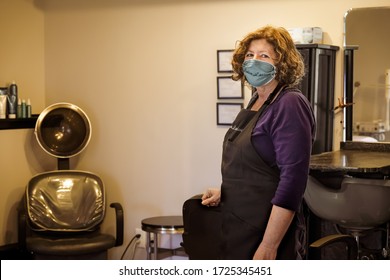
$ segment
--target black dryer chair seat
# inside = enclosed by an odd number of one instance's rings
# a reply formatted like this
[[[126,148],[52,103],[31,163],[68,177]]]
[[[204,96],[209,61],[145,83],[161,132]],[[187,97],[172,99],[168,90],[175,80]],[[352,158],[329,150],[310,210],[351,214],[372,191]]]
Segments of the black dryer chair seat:
[[[116,221],[116,236],[100,232],[100,226],[104,219],[106,207],[104,185],[100,178],[94,174],[88,172],[72,170],[63,170],[39,174],[31,179],[28,184],[24,195],[18,208],[18,238],[19,250],[31,253],[35,259],[107,259],[107,250],[123,244],[123,207],[118,203],[111,203],[110,207],[115,209]]]

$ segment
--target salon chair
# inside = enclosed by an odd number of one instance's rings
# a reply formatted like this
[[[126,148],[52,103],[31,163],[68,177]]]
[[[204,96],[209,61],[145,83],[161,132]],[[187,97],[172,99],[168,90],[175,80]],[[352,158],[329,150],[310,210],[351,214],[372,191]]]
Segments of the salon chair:
[[[221,218],[220,207],[208,207],[201,204],[201,194],[192,197],[185,201],[182,207],[184,231],[182,235],[183,240],[182,245],[190,260],[211,260],[218,259],[219,253]]]
[[[183,240],[182,245],[190,260],[210,260],[219,259],[219,252],[221,228],[221,216],[220,207],[208,207],[201,204],[201,194],[192,197],[185,201],[182,207],[184,231],[182,235]],[[326,236],[310,244],[309,248],[308,248],[310,259],[320,259],[320,253],[323,249],[333,245],[346,244],[346,259],[356,259],[358,254],[358,249],[356,241],[351,235],[341,234],[336,235]]]
[[[96,175],[88,172],[75,170],[69,171],[62,170],[43,173],[33,177],[28,183],[25,192],[18,209],[18,243],[20,251],[30,252],[35,259],[107,259],[107,252],[110,248],[122,245],[123,241],[123,210],[120,204],[114,202],[109,206],[115,209],[116,217],[116,236],[100,232],[100,226],[105,217],[106,209],[106,199],[103,181]]]
[[[321,250],[333,245],[344,244],[346,252],[346,259],[350,260],[354,260],[358,259],[358,245],[354,237],[350,235],[344,234],[333,234],[321,238],[317,240],[309,245],[309,259],[316,260],[321,260]]]
[[[321,258],[321,254],[328,250],[333,252],[334,257],[339,258],[338,254],[341,253],[340,257],[346,253],[348,259],[389,259],[390,221],[390,205],[389,201],[390,187],[390,181],[380,174],[370,174],[369,172],[362,174],[346,175],[339,173],[318,173],[312,172],[308,179],[308,183],[304,196],[304,200],[309,210],[309,220],[313,219],[321,221],[321,229],[327,229],[325,235],[309,245],[309,259],[317,259]],[[327,223],[333,226],[331,235],[330,230],[326,228]],[[368,241],[367,247],[364,243]]]
[[[111,203],[110,207],[115,209],[116,236],[104,233],[99,229],[105,218],[106,212],[106,199],[104,183],[100,177],[91,172],[69,169],[69,158],[81,153],[89,142],[91,135],[91,126],[87,115],[78,107],[69,103],[57,103],[48,107],[39,115],[35,129],[36,139],[43,150],[58,159],[58,170],[45,172],[34,176],[29,180],[18,208],[18,245],[20,251],[30,253],[34,259],[73,259],[107,259],[108,249],[118,246],[123,245],[123,230],[124,226],[123,209],[119,203]]]

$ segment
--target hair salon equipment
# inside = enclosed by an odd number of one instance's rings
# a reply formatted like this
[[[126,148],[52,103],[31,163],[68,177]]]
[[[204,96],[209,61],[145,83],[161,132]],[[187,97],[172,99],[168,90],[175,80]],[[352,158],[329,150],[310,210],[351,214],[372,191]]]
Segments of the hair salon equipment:
[[[32,114],[32,108],[30,99],[27,99],[26,108],[26,116],[27,118],[31,118]]]
[[[88,146],[91,136],[92,130],[89,118],[83,110],[77,106],[69,103],[57,103],[46,108],[38,117],[35,128],[35,134],[38,142],[42,149],[50,155],[56,157],[58,161],[58,170],[69,169],[69,159],[81,153]]]
[[[182,245],[190,260],[208,260],[219,259],[220,231],[222,224],[220,208],[219,206],[215,207],[209,207],[202,204],[201,194],[188,198],[184,203],[182,208],[184,231],[182,235],[183,241]]]
[[[340,186],[336,188],[330,187],[329,181],[319,181],[312,176],[310,176],[306,193],[305,194],[305,200],[315,215],[333,223],[336,234],[333,237],[327,236],[311,244],[312,248],[323,248],[327,245],[333,244],[341,241],[348,245],[349,249],[356,252],[355,259],[365,259],[388,258],[390,251],[388,240],[389,236],[388,222],[390,221],[390,211],[388,207],[387,197],[390,192],[390,180],[359,178],[347,176],[340,178]],[[376,233],[379,239],[384,239],[380,245],[375,244],[376,249],[363,246],[360,239]],[[356,249],[349,239],[356,241]],[[328,174],[329,178],[334,175]],[[354,254],[350,252],[350,257]]]
[[[6,119],[7,109],[7,94],[8,90],[9,89],[0,87],[0,119]]]
[[[14,80],[9,87],[8,96],[8,118],[12,119],[16,118],[16,111],[18,99],[18,88]]]
[[[17,110],[16,116],[18,119],[22,117],[22,110],[21,99],[19,98],[18,97]]]
[[[26,118],[27,116],[26,102],[23,98],[21,104],[21,118]]]
[[[36,138],[40,146],[49,154],[58,159],[58,170],[41,173],[30,179],[26,187],[25,194],[18,208],[18,242],[20,250],[29,252],[37,259],[106,259],[108,249],[123,244],[123,207],[118,203],[111,203],[110,207],[115,209],[116,225],[116,236],[100,232],[100,227],[105,218],[106,208],[106,202],[105,185],[100,177],[90,172],[78,170],[69,170],[69,158],[81,153],[89,142],[91,135],[91,129],[90,122],[86,114],[78,106],[68,103],[58,103],[48,107],[39,115],[35,129]]]
[[[352,140],[355,134],[370,136],[375,138],[380,141],[389,142],[389,138],[390,92],[388,76],[389,60],[388,44],[382,39],[387,38],[388,29],[390,22],[390,6],[382,6],[380,7],[370,7],[352,8],[348,9],[344,15],[344,71],[343,75],[344,79],[344,96],[347,102],[355,104],[346,108],[344,114],[346,117],[344,121],[346,134],[344,140]],[[382,121],[385,132],[367,131],[354,131],[358,123],[366,125],[378,121]]]
[[[21,118],[31,118],[32,114],[32,110],[31,103],[30,99],[27,99],[27,103],[24,99],[18,98],[16,116],[16,118],[20,119]]]
[[[321,251],[330,245],[341,241],[348,245],[349,249],[354,250],[351,244],[351,238],[356,242],[357,250],[356,258],[363,259],[385,259],[389,258],[390,249],[389,245],[390,201],[390,182],[389,178],[390,172],[390,145],[383,143],[341,142],[341,150],[312,156],[310,166],[310,174],[304,198],[309,210],[309,243]],[[336,234],[333,239],[329,237],[329,231],[323,231],[327,223],[332,225],[332,234]],[[321,219],[319,224],[317,217]],[[344,235],[350,235],[349,239]]]
[[[174,256],[179,255],[186,256],[182,254],[183,249],[181,244],[175,248],[168,249],[168,248],[160,248],[159,236],[164,235],[168,235],[183,234],[183,221],[182,216],[155,216],[146,218],[141,221],[142,230],[146,232],[146,242],[147,260],[156,260]]]

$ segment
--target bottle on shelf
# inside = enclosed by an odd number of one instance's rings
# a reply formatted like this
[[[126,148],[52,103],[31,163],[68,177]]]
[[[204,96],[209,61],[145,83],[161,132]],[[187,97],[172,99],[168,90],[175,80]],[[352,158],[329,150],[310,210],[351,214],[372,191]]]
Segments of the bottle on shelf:
[[[16,117],[19,118],[17,119],[22,118],[22,111],[21,100],[22,99],[18,98],[17,108],[17,112]]]
[[[28,97],[26,105],[26,110],[27,118],[31,118],[32,116],[32,108],[30,99]]]
[[[9,87],[8,95],[7,100],[8,98],[8,118],[13,119],[17,118],[16,117],[17,111],[16,113],[17,108],[18,96],[18,88],[14,80]]]
[[[26,103],[25,99],[22,99],[21,106],[21,118],[27,118],[27,114]]]

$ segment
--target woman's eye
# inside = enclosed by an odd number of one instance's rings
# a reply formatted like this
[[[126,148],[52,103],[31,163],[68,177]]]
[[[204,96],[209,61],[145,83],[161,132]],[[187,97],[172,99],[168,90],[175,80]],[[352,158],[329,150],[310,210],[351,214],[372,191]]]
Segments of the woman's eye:
[[[266,54],[258,54],[256,55],[256,59],[257,59],[261,58],[266,59],[270,58],[270,56]],[[253,53],[247,53],[245,56],[245,58],[255,58],[255,54]]]

